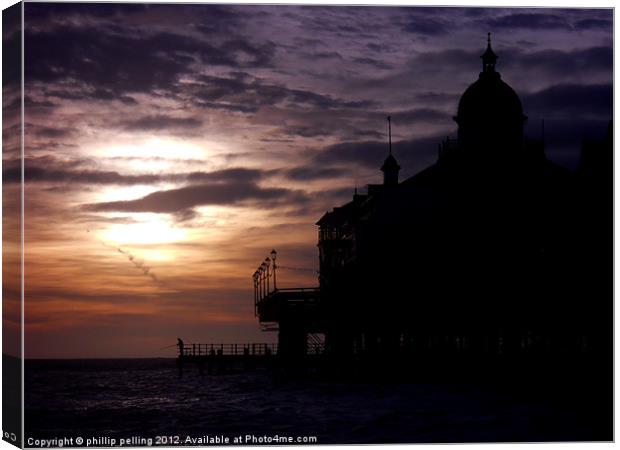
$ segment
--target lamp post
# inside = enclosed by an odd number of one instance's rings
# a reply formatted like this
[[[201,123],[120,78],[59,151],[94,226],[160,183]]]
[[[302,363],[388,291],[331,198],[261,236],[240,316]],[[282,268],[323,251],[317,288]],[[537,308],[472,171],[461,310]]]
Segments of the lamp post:
[[[262,299],[262,264],[257,270],[257,279],[259,295],[259,299]]]
[[[266,270],[267,268],[264,261],[263,262],[261,265],[262,281],[262,288],[263,296],[266,296],[267,293],[266,288]]]
[[[260,299],[259,288],[259,273],[257,269],[254,275],[255,290],[257,299],[257,303]]]
[[[270,252],[272,263],[273,261],[273,283],[274,291],[278,290],[277,289],[276,284],[276,257],[277,253],[275,249],[271,249],[273,250]]]
[[[270,266],[270,261],[269,257],[266,257],[264,263],[266,268],[266,272],[267,294],[269,294],[270,286],[269,280],[270,274],[269,268]]]
[[[255,308],[255,316],[259,315],[258,314],[258,303],[259,299],[258,294],[257,272],[255,272],[252,277],[253,279],[254,292]]]

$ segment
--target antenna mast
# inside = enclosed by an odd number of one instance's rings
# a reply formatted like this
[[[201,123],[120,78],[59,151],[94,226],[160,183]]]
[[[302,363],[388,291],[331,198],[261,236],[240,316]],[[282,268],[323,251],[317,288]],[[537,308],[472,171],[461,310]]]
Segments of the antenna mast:
[[[388,125],[389,137],[389,155],[392,155],[392,151],[391,134],[391,116],[387,116]]]

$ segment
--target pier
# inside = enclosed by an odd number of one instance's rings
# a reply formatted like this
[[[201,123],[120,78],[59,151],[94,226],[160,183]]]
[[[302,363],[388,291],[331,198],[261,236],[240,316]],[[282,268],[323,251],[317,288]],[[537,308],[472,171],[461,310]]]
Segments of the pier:
[[[177,367],[181,376],[183,369],[189,366],[197,367],[200,373],[227,373],[263,367],[268,367],[272,365],[277,354],[277,344],[271,343],[194,343],[190,344],[178,345]]]
[[[201,373],[226,373],[261,368],[268,368],[278,366],[280,361],[277,343],[195,343],[178,346],[177,365],[181,374],[185,367],[197,367]],[[317,359],[324,354],[324,343],[315,338],[307,341],[305,355],[310,359]]]
[[[186,344],[179,348],[179,358],[189,361],[199,359],[207,359],[215,357],[225,358],[242,356],[251,357],[269,357],[277,353],[277,344],[273,343],[226,343],[212,344]]]

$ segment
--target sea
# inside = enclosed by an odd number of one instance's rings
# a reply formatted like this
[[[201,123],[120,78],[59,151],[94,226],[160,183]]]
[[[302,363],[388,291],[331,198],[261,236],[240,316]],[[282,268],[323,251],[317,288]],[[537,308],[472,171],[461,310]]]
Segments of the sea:
[[[612,439],[606,422],[611,416],[598,400],[589,402],[590,395],[582,387],[574,386],[577,396],[564,386],[561,390],[533,389],[498,380],[491,382],[413,382],[367,381],[347,382],[306,377],[287,377],[270,370],[241,371],[236,373],[202,374],[188,367],[180,376],[173,359],[112,359],[108,360],[27,360],[25,366],[25,443],[27,447],[55,447],[62,440],[62,445],[89,444],[96,447],[119,446],[177,445],[346,444],[564,441]]]

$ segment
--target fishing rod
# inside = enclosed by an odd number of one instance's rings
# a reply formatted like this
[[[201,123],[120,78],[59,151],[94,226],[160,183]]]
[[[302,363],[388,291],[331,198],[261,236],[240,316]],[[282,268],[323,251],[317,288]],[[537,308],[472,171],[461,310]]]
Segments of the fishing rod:
[[[180,344],[176,343],[165,347],[160,348],[157,350],[162,350],[174,347],[176,347]],[[184,343],[184,346],[195,345],[200,345],[195,343],[189,342],[188,343]]]
[[[171,345],[157,349],[160,350],[167,349],[169,348],[178,346],[178,344],[173,344]]]

